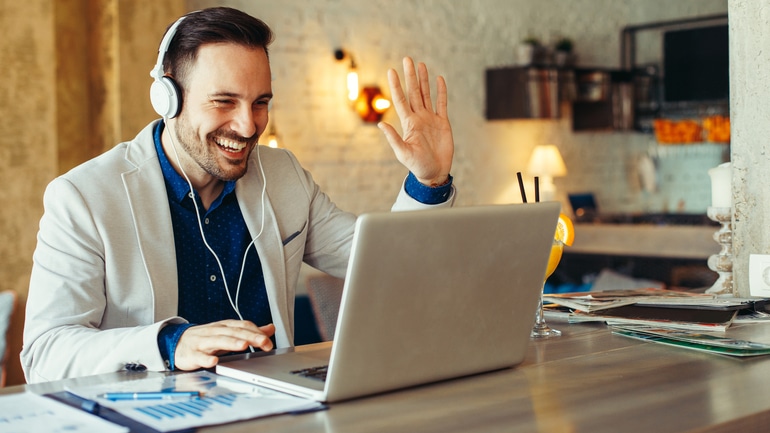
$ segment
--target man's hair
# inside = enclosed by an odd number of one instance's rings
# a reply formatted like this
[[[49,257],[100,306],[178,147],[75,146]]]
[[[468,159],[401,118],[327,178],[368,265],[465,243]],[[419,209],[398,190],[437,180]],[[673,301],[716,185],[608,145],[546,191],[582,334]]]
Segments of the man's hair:
[[[187,14],[180,24],[169,46],[163,62],[164,71],[172,76],[180,87],[184,89],[189,71],[197,58],[199,48],[203,45],[213,43],[234,43],[253,48],[263,48],[267,54],[269,45],[273,40],[273,32],[266,23],[239,10],[226,7],[215,7],[201,10]]]

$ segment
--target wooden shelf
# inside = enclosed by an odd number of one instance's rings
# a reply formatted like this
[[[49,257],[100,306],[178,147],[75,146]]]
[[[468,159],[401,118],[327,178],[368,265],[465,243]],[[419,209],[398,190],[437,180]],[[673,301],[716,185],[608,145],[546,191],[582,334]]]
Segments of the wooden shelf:
[[[694,226],[672,225],[661,226],[640,224],[579,224],[575,225],[576,236],[574,244],[564,251],[576,254],[601,254],[669,258],[696,259],[706,259],[711,255],[718,253],[721,248],[712,238],[718,227],[711,226]]]

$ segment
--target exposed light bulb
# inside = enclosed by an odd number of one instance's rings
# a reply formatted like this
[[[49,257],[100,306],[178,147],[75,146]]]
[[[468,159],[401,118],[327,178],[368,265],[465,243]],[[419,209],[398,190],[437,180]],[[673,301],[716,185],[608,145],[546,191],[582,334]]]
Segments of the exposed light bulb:
[[[384,113],[389,107],[390,109],[391,104],[389,100],[383,97],[379,96],[378,96],[376,97],[375,97],[372,103],[373,108],[376,112],[380,113]]]
[[[278,138],[274,133],[270,133],[272,134],[269,134],[267,139],[268,143],[268,147],[273,148],[278,148],[279,146],[278,142]]]
[[[357,101],[359,94],[359,84],[358,75],[355,69],[351,69],[347,75],[347,81],[348,99],[351,101]]]

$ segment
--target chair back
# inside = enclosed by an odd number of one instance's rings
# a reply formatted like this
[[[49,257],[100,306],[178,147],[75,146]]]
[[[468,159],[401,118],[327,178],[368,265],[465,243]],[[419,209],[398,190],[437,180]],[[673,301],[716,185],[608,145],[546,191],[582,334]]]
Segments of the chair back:
[[[17,299],[17,295],[15,291],[9,290],[0,291],[0,387],[5,386],[7,371],[7,362],[9,358],[9,354],[8,333],[13,315],[16,307]]]
[[[333,340],[339,311],[344,284],[344,279],[339,278],[324,274],[312,275],[307,278],[307,290],[317,327],[322,340],[327,341]]]

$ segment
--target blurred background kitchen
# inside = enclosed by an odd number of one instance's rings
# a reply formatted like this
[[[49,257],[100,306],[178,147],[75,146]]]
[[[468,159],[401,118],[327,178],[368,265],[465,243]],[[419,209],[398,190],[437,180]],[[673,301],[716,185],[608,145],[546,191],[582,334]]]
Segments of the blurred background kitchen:
[[[354,59],[361,87],[379,86],[388,98],[386,69],[399,67],[404,54],[427,63],[431,73],[445,76],[449,89],[449,111],[457,146],[453,174],[460,189],[457,205],[520,202],[516,172],[531,180],[530,160],[537,145],[555,145],[567,171],[553,172],[554,198],[571,214],[569,195],[590,193],[601,214],[619,216],[680,214],[702,218],[711,202],[708,169],[732,158],[734,169],[736,279],[741,289],[748,291],[748,253],[770,251],[764,228],[769,163],[763,161],[767,145],[768,71],[767,0],[426,0],[422,1],[296,0],[27,0],[0,0],[0,25],[4,30],[0,53],[4,77],[0,90],[0,178],[4,203],[0,248],[4,288],[18,292],[21,305],[12,323],[11,347],[20,348],[22,314],[45,185],[56,175],[134,135],[155,116],[149,102],[150,70],[156,60],[158,43],[167,25],[183,13],[214,5],[234,6],[265,20],[277,34],[270,52],[275,96],[270,127],[280,145],[293,151],[338,205],[356,213],[389,209],[404,173],[378,128],[358,116],[347,99],[346,76]],[[662,29],[652,24],[728,15],[732,24],[738,18],[743,24],[729,30],[743,39],[730,44],[730,99],[713,97],[707,105],[671,106],[668,112],[646,99],[656,95],[663,60]],[[489,72],[533,64],[560,68],[559,81],[569,71],[574,86],[553,103],[537,106],[544,118],[524,118],[488,104],[512,90],[488,89]],[[730,118],[731,138],[709,136],[703,120],[722,121]],[[692,124],[660,124],[656,136],[654,120],[694,120],[700,132],[664,135],[673,128],[691,132]],[[520,46],[535,38],[544,49],[531,62],[522,57]],[[635,70],[646,72],[646,77],[622,75],[631,51]],[[20,383],[20,370],[12,364],[8,383]],[[706,238],[700,263],[717,245]],[[569,46],[572,52],[564,64],[555,51]],[[631,32],[638,42],[632,50],[621,41]],[[397,117],[391,108],[382,119],[397,124]],[[615,103],[633,101],[632,114]],[[340,48],[346,55],[339,61],[334,52]]]

